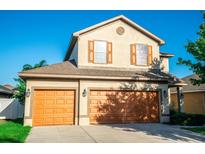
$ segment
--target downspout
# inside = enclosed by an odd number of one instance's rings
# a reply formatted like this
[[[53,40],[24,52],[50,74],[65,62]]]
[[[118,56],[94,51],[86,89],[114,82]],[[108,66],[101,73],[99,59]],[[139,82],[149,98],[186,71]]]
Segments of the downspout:
[[[180,103],[181,105],[180,100],[180,94],[179,87],[177,87],[177,94],[178,106],[178,112],[182,111],[181,110],[181,108]]]
[[[80,119],[80,80],[78,80],[78,109],[77,114],[78,112],[77,120],[78,118],[77,122],[77,125],[79,125],[80,121],[79,123]]]
[[[205,93],[204,91],[203,100],[204,112],[205,115]]]

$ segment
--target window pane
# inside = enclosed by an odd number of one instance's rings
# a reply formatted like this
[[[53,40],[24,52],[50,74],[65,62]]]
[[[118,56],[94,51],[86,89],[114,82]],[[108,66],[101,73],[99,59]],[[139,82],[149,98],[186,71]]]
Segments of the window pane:
[[[136,48],[137,50],[136,55],[137,53],[136,57],[137,55],[137,65],[147,65],[148,61],[148,49],[147,45],[139,44],[137,44]]]
[[[107,46],[107,42],[103,41],[95,41],[94,46],[94,62],[97,63],[106,63],[106,56]]]
[[[102,52],[95,52],[94,57],[94,62],[97,63],[106,63],[106,57],[104,53]]]

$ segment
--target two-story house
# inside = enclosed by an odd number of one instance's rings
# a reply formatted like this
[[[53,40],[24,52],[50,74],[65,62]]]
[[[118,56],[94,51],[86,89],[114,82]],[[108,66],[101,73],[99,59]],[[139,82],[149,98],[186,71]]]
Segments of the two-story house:
[[[25,125],[39,126],[44,125],[58,125],[73,124],[77,125],[100,124],[127,123],[138,123],[165,122],[169,122],[169,87],[180,86],[184,83],[175,77],[168,73],[168,59],[173,56],[172,54],[160,52],[160,48],[165,42],[161,39],[124,16],[118,16],[111,19],[79,31],[74,33],[71,38],[64,62],[18,73],[20,77],[26,80],[27,89],[26,94],[24,121]]]

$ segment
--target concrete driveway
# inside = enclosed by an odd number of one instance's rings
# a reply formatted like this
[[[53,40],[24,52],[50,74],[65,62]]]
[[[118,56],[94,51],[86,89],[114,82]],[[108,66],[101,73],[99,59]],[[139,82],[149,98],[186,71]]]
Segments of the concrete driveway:
[[[32,130],[26,141],[32,143],[124,143],[160,143],[164,142],[166,143],[173,142],[171,143],[178,142],[205,142],[205,137],[195,133],[185,130],[180,129],[180,127],[161,124],[121,124],[119,125],[102,125],[80,126],[58,126],[36,127],[32,128]]]

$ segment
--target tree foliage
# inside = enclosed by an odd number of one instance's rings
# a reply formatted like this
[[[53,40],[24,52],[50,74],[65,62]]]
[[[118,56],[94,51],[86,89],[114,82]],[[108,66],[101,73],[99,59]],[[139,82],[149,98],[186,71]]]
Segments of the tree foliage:
[[[194,62],[190,60],[185,60],[181,58],[178,59],[178,64],[182,64],[188,66],[194,73],[198,75],[199,78],[197,79],[191,79],[191,81],[193,85],[197,85],[204,84],[205,82],[205,11],[203,14],[203,22],[200,26],[199,32],[197,33],[198,37],[196,41],[195,42],[189,41],[187,45],[185,47],[188,53],[192,54],[195,60],[195,62]]]
[[[19,78],[15,78],[13,79],[17,82],[16,87],[16,91],[17,91],[14,95],[13,97],[18,99],[20,102],[24,104],[25,100],[26,87],[26,83],[23,79]],[[47,62],[45,60],[41,60],[41,61],[33,66],[29,64],[27,64],[23,65],[22,71],[26,71],[32,69],[38,68],[40,67],[47,66]]]

